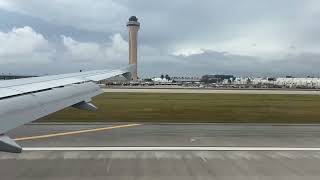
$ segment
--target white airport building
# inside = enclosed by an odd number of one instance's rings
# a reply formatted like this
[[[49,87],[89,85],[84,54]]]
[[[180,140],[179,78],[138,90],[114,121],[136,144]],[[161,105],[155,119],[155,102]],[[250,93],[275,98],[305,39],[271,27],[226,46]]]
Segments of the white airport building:
[[[240,78],[235,78],[235,80],[230,83],[231,82],[226,80],[222,82],[224,83],[223,84],[245,85],[262,85],[279,87],[294,88],[320,88],[320,78],[281,78],[283,77],[277,78],[258,78],[242,77],[238,77]]]

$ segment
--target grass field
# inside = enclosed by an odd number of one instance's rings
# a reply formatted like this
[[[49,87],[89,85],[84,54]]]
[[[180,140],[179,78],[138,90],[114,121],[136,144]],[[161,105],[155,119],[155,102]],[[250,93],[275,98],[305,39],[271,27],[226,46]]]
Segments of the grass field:
[[[120,121],[131,122],[135,121],[140,122],[237,122],[268,123],[320,123],[320,96],[304,95],[250,95],[228,94],[167,94],[145,93],[105,93],[93,99],[93,103],[99,107],[98,112],[90,112],[69,108],[53,114],[40,120],[47,122],[60,122],[64,121],[71,122],[118,122]]]

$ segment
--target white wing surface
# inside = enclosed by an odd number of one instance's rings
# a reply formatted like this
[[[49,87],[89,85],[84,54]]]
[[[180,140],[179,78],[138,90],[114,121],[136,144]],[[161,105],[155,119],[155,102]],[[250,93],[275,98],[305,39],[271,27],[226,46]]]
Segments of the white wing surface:
[[[123,75],[130,79],[130,74],[135,65],[131,65],[125,68],[116,70],[99,70],[76,73],[65,74],[48,76],[28,78],[13,80],[0,81],[0,151],[13,152],[21,152],[22,148],[11,139],[4,134],[17,127],[35,120],[55,112],[71,106],[82,109],[89,110],[94,110],[97,108],[90,103],[92,97],[102,93],[100,87],[94,82],[110,78],[119,75]]]

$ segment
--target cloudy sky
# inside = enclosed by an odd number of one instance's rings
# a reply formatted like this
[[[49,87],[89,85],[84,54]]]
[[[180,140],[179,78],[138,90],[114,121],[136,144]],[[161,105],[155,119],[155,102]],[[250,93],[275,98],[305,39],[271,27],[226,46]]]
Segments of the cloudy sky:
[[[95,69],[122,67],[128,63],[128,36],[125,24],[131,15],[137,15],[141,24],[141,29],[139,33],[139,73],[141,77],[150,77],[166,73],[175,76],[197,76],[205,74],[225,73],[246,76],[251,75],[260,76],[283,75],[306,76],[320,76],[320,0],[243,0],[239,1],[229,0],[164,0],[160,1],[140,0],[29,0],[0,0],[0,73],[35,74],[33,75],[53,74]]]

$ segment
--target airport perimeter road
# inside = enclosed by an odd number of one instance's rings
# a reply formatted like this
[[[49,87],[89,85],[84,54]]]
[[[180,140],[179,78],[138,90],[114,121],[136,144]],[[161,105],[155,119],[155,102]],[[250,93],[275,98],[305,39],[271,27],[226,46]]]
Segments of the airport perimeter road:
[[[256,179],[320,179],[320,125],[258,125],[250,124],[246,125],[240,124],[104,124],[78,125],[52,124],[50,125],[26,125],[13,131],[9,135],[15,138],[24,148],[24,152],[20,154],[14,154],[0,153],[0,170],[1,180],[12,179],[115,179],[152,179],[159,180],[176,179],[180,180],[197,179],[219,179],[226,180],[241,179],[245,180]]]
[[[270,89],[271,90],[265,89],[258,90],[254,89],[169,89],[151,89],[153,88],[148,89],[144,89],[140,88],[134,89],[129,88],[127,89],[112,89],[104,88],[103,91],[106,92],[114,92],[135,93],[201,93],[205,94],[209,93],[220,94],[273,94],[304,95],[320,95],[320,91],[314,90],[284,90],[278,89],[280,90]]]

